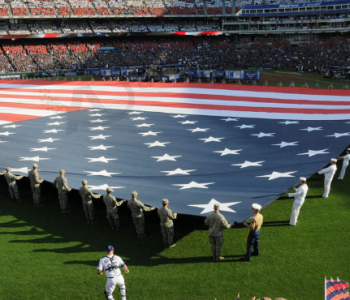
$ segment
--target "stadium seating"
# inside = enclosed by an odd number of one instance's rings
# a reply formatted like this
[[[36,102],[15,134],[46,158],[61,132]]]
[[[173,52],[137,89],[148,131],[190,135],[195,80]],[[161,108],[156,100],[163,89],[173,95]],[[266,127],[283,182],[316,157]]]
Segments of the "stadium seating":
[[[14,16],[28,16],[29,14],[25,4],[21,2],[12,2],[10,3],[12,11],[12,12]]]
[[[10,16],[9,10],[7,5],[0,5],[0,15],[1,17],[6,16]]]

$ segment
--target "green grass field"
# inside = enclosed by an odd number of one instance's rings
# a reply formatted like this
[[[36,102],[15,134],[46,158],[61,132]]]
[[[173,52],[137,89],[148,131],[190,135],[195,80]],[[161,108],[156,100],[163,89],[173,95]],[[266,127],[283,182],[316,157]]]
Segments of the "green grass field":
[[[284,297],[290,300],[315,300],[324,299],[324,276],[350,281],[349,258],[350,234],[347,226],[349,218],[350,204],[349,198],[350,188],[349,182],[350,174],[346,175],[343,181],[337,179],[338,172],[333,182],[330,198],[324,199],[319,197],[323,191],[323,176],[315,175],[308,180],[309,192],[296,227],[288,226],[293,199],[282,197],[262,211],[265,221],[262,231],[260,243],[261,255],[248,263],[238,261],[245,253],[248,230],[242,227],[226,230],[223,252],[224,262],[212,262],[207,230],[203,225],[203,218],[180,215],[175,223],[176,247],[164,250],[157,217],[155,212],[146,213],[146,224],[147,238],[141,240],[137,238],[128,209],[123,205],[120,212],[123,229],[117,233],[109,227],[101,201],[95,203],[98,225],[86,224],[80,199],[75,190],[69,197],[72,213],[61,215],[55,192],[50,184],[44,183],[42,190],[45,206],[37,208],[33,207],[27,178],[19,181],[19,188],[24,202],[19,203],[10,201],[4,177],[0,176],[0,185],[3,196],[0,200],[0,280],[0,299],[106,299],[103,294],[106,277],[97,275],[96,270],[99,259],[105,255],[105,247],[111,243],[129,267],[131,274],[125,275],[128,295],[130,300],[163,299],[208,299],[215,300],[236,299],[239,292],[242,300],[249,300],[252,296]],[[117,289],[114,293],[115,299],[121,299]]]

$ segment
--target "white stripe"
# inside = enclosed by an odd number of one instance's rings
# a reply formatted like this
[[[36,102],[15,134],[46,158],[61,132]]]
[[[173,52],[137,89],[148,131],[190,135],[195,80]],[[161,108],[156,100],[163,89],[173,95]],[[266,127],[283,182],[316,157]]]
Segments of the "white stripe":
[[[42,85],[18,84],[0,84],[0,89],[2,88],[31,89],[43,91],[55,90],[68,90],[79,91],[81,90],[119,92],[127,92],[132,94],[136,92],[143,93],[147,92],[154,93],[185,93],[224,96],[249,97],[294,100],[326,101],[338,101],[349,102],[349,96],[318,95],[297,94],[289,93],[266,92],[256,91],[245,91],[221,89],[199,88],[191,88],[147,87],[132,87],[110,86],[99,86],[93,85],[87,86],[71,85],[73,86],[61,85],[52,85],[46,86]]]
[[[0,125],[4,125],[12,122],[0,120]]]
[[[313,105],[307,104],[303,105],[297,104],[271,103],[258,102],[240,101],[205,100],[199,99],[173,98],[136,97],[133,99],[127,99],[121,96],[108,96],[109,99],[105,99],[105,96],[93,96],[94,99],[102,100],[113,100],[118,104],[118,100],[129,101],[129,104],[119,104],[127,106],[133,105],[133,101],[147,102],[148,101],[163,103],[181,103],[186,104],[209,105],[229,106],[271,108],[280,108],[303,109],[321,109],[325,110],[336,109],[350,109],[350,106],[330,105]],[[0,98],[0,102],[29,104],[48,105],[66,107],[91,107],[91,104],[101,104],[105,108],[109,108],[113,109],[115,104],[110,103],[90,102],[86,102],[78,101],[89,95],[79,94],[81,95],[73,95],[72,101],[65,101],[46,99],[37,99],[39,100],[21,98],[17,99],[13,98]],[[169,110],[174,109],[169,106]]]
[[[35,116],[44,117],[59,114],[63,112],[61,111],[46,110],[32,109],[28,109],[13,107],[0,107],[0,113],[15,114],[22,115]]]

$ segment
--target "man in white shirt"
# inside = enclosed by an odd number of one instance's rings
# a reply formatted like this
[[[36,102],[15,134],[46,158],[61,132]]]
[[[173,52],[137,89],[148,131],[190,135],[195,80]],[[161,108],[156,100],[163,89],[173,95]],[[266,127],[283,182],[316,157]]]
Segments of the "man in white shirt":
[[[106,283],[105,290],[105,295],[108,300],[114,300],[113,296],[113,292],[117,284],[119,287],[122,300],[127,300],[126,295],[126,289],[125,282],[124,278],[121,273],[120,268],[124,268],[123,269],[127,275],[129,272],[128,268],[121,258],[118,256],[114,255],[114,247],[110,245],[107,248],[107,255],[101,259],[97,268],[97,273],[102,275],[105,270],[106,278],[108,278]]]
[[[338,179],[343,179],[347,168],[349,164],[350,156],[350,148],[347,149],[347,154],[344,156],[338,156],[339,161],[340,160],[343,159],[343,163],[341,171],[339,176]]]
[[[330,192],[331,184],[332,180],[337,169],[336,165],[337,159],[331,159],[331,165],[328,167],[317,172],[320,174],[324,174],[324,194],[321,196],[324,198],[328,198],[329,192]]]
[[[304,177],[300,177],[300,186],[297,188],[299,189],[293,188],[295,191],[295,193],[287,193],[285,194],[289,196],[287,197],[294,197],[294,199],[291,216],[289,225],[295,226],[297,222],[298,216],[300,212],[300,209],[303,204],[305,200],[306,194],[307,196],[308,187],[306,183],[306,178]]]

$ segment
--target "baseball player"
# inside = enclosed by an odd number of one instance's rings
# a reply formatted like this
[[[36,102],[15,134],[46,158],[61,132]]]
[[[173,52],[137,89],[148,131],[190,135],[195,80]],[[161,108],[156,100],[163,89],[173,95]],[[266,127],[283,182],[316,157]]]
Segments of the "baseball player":
[[[107,255],[101,259],[97,268],[97,274],[103,275],[104,270],[107,278],[108,278],[106,283],[105,290],[105,295],[108,300],[114,300],[113,295],[114,290],[117,284],[119,287],[122,300],[127,300],[126,295],[126,289],[125,282],[124,278],[121,273],[120,268],[124,268],[123,269],[127,275],[129,271],[127,266],[119,256],[114,255],[114,247],[110,245],[107,248]]]

